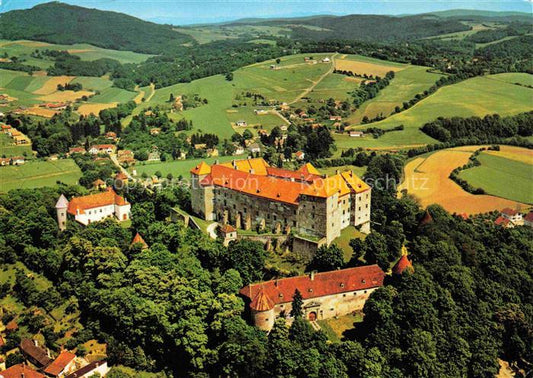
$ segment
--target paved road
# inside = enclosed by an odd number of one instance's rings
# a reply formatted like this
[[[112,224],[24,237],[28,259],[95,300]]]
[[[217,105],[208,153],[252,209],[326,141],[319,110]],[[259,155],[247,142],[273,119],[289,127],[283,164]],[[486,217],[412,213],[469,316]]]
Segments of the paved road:
[[[128,177],[128,179],[133,181],[134,179],[132,175],[123,167],[119,164],[117,157],[115,154],[109,154],[110,158],[115,165]]]

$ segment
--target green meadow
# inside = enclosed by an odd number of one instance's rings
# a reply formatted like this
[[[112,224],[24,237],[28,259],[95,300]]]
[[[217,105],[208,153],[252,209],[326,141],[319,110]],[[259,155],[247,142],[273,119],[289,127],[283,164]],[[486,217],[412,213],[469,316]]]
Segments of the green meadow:
[[[4,157],[23,156],[32,157],[31,145],[14,145],[12,138],[5,134],[0,133],[0,157]],[[0,167],[1,169],[5,167]]]
[[[439,117],[460,117],[483,116],[496,113],[504,116],[532,110],[531,99],[533,95],[533,89],[498,80],[498,75],[477,77],[452,85],[442,87],[435,93],[424,99],[409,109],[389,117],[382,121],[356,127],[361,130],[371,126],[386,129],[390,129],[400,125],[404,125],[404,131],[394,131],[387,133],[378,139],[374,139],[370,137],[360,138],[351,138],[346,135],[335,135],[339,149],[338,155],[342,149],[357,147],[382,148],[395,148],[437,142],[419,130],[423,125]],[[524,80],[523,74],[507,74],[506,81]]]
[[[236,101],[236,96],[248,91],[261,94],[267,99],[290,102],[300,95],[331,68],[330,64],[317,63],[313,65],[305,63],[303,59],[304,55],[280,57],[279,69],[270,69],[270,65],[276,64],[274,60],[259,63],[242,68],[234,72],[234,77],[233,81],[227,81],[222,75],[218,75],[200,79],[189,83],[178,84],[156,90],[152,98],[135,109],[134,114],[138,114],[150,106],[167,105],[170,94],[176,96],[185,94],[191,96],[195,94],[208,100],[208,104],[180,112],[171,113],[169,116],[174,119],[186,118],[193,121],[194,129],[207,133],[215,133],[222,138],[229,138],[234,132],[231,123],[241,119],[252,125],[259,122],[267,129],[284,124],[282,119],[272,114],[257,116],[253,111],[256,107],[252,106],[250,99],[246,98]],[[333,54],[315,54],[314,58],[319,59]],[[239,108],[231,107],[235,104],[247,103],[245,107]],[[95,96],[92,101],[99,102]]]
[[[72,159],[61,159],[54,161],[30,161],[23,165],[19,166],[8,166],[0,167],[0,192],[6,192],[12,189],[23,188],[34,188],[46,186],[55,186],[58,181],[70,185],[76,184],[81,176],[81,171]]]
[[[32,57],[31,54],[36,50],[53,50],[68,51],[70,54],[79,56],[82,60],[91,61],[103,58],[114,59],[122,63],[141,63],[153,55],[137,53],[129,51],[121,51],[101,48],[87,44],[81,44],[65,45],[23,40],[14,41],[0,40],[0,48],[10,56],[16,56],[23,59],[25,64],[32,65],[45,69],[53,65],[54,61],[47,57],[41,59]]]
[[[84,90],[102,91],[109,88],[113,86],[113,82],[106,78],[98,77],[77,77],[71,81],[74,83],[78,83],[82,84]]]
[[[157,171],[161,172],[162,176],[166,177],[170,172],[175,179],[181,176],[185,178],[190,178],[190,170],[203,161],[209,164],[213,164],[217,159],[220,163],[230,161],[233,159],[245,159],[247,155],[241,155],[239,156],[222,156],[214,158],[180,160],[161,162],[156,162],[152,163],[150,162],[138,164],[128,169],[131,172],[136,169],[138,179],[144,172],[149,176],[153,176]]]
[[[504,157],[496,156],[482,153],[477,157],[482,165],[461,171],[459,176],[464,179],[475,188],[479,187],[484,189],[486,193],[496,196],[524,203],[533,204],[533,161],[529,164],[524,162],[508,159]]]
[[[380,91],[376,97],[362,104],[362,106],[347,119],[350,123],[359,124],[364,116],[372,119],[379,115],[388,116],[393,112],[396,106],[402,107],[403,102],[406,102],[414,98],[416,94],[422,93],[429,88],[443,75],[429,72],[427,67],[417,66],[407,66],[406,68],[396,72],[394,78],[387,87]]]
[[[101,89],[101,93],[92,97],[87,101],[90,103],[113,103],[111,102],[125,103],[134,99],[137,95],[137,93],[114,87],[109,87],[102,90]]]

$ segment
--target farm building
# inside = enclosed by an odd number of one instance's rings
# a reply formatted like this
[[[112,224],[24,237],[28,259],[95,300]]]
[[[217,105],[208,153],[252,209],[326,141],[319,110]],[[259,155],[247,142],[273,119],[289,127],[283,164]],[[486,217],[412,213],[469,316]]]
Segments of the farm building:
[[[36,340],[27,339],[23,339],[20,344],[19,348],[23,355],[34,365],[40,368],[48,366],[52,361],[50,357],[49,352],[45,349],[41,348],[38,344]]]
[[[95,155],[101,153],[110,154],[115,152],[116,150],[116,146],[112,144],[100,144],[96,145],[90,146],[89,153]]]
[[[350,131],[349,134],[350,137],[363,137],[364,135],[365,134],[361,131]]]
[[[24,363],[20,363],[12,366],[0,372],[0,377],[7,378],[46,378],[46,376],[34,370]]]
[[[53,377],[60,377],[65,375],[65,373],[71,371],[75,366],[75,362],[76,356],[74,353],[63,350],[53,362],[44,369],[45,373]]]
[[[99,221],[109,217],[114,217],[120,221],[125,221],[130,219],[131,213],[131,205],[124,197],[120,196],[110,187],[105,192],[79,197],[75,197],[68,201],[64,195],[61,195],[56,204],[57,217],[60,230],[66,229],[67,213],[73,216],[76,221],[84,225]]]
[[[235,122],[235,125],[238,127],[247,127],[247,122],[243,120],[239,120]]]
[[[286,278],[248,285],[240,290],[240,294],[245,297],[254,323],[258,328],[268,331],[273,327],[276,318],[284,316],[290,320],[293,297],[297,289],[301,294],[303,299],[303,316],[311,321],[326,319],[345,315],[362,310],[367,299],[372,292],[383,285],[385,274],[377,265],[364,266],[325,272]]]
[[[64,378],[87,378],[93,376],[98,376],[103,377],[107,374],[110,369],[108,366],[107,361],[95,361],[90,363],[70,374]]]

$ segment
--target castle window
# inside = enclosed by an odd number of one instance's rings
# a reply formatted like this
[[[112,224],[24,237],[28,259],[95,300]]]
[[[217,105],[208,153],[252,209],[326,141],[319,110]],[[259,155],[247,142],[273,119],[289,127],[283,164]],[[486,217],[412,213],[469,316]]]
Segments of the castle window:
[[[367,192],[366,196],[367,200],[369,198],[369,194]]]
[[[370,205],[366,204],[366,208],[370,207],[368,206]]]
[[[357,292],[354,292],[353,295],[356,296],[357,294]]]
[[[366,295],[367,291],[367,290],[365,290],[364,292]]]
[[[358,211],[361,211],[361,207],[359,205]]]
[[[346,297],[346,294],[343,294],[343,297]]]

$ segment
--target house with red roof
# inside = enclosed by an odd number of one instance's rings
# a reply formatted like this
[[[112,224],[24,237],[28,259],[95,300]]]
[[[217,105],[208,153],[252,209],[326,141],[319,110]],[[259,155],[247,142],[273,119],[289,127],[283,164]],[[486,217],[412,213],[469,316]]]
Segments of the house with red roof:
[[[346,315],[363,309],[365,303],[371,293],[383,285],[385,274],[378,265],[371,265],[358,267],[286,278],[251,284],[241,289],[239,293],[243,296],[250,310],[253,323],[259,328],[268,331],[273,327],[276,318],[283,316],[291,321],[290,314],[292,306],[293,297],[297,289],[301,293],[303,301],[302,309],[304,317],[312,321]]]
[[[88,150],[89,153],[94,155],[102,153],[105,154],[110,154],[115,152],[116,150],[116,145],[110,144],[98,144],[90,147],[89,152]]]
[[[130,247],[136,244],[140,244],[142,249],[148,249],[149,247],[148,245],[139,233],[137,232],[132,241]]]
[[[48,350],[43,348],[39,346],[36,340],[27,339],[23,339],[18,347],[26,359],[36,366],[40,368],[44,368],[48,366],[52,361],[49,354]]]
[[[44,369],[44,373],[50,376],[55,377],[61,377],[65,375],[72,370],[75,366],[75,361],[76,355],[73,353],[65,350],[60,353],[54,361]]]
[[[500,212],[500,216],[504,218],[509,220],[512,225],[512,227],[516,226],[523,225],[524,221],[523,218],[523,214],[516,210],[509,208],[505,208]]]
[[[273,167],[261,158],[255,158],[210,165],[202,162],[191,170],[191,202],[193,211],[205,220],[215,220],[222,224],[230,224],[237,229],[261,229],[278,233],[282,230],[294,230],[296,234],[315,240],[324,240],[324,244],[329,244],[340,235],[341,230],[351,225],[360,227],[361,232],[370,233],[370,212],[371,188],[351,171],[339,172],[329,177],[322,174],[308,162],[295,171]]]
[[[232,226],[228,224],[225,224],[220,226],[218,230],[219,234],[222,239],[225,246],[228,246],[231,241],[237,240],[237,230]]]
[[[405,245],[402,249],[402,256],[394,266],[392,269],[392,273],[396,275],[402,275],[405,271],[413,273],[414,269],[412,263],[407,256],[407,251],[405,247]]]
[[[84,225],[99,221],[109,217],[114,217],[120,221],[126,221],[130,219],[131,215],[131,204],[123,197],[117,194],[110,186],[106,191],[81,197],[74,197],[69,202],[64,195],[61,195],[56,204],[57,217],[60,230],[66,229],[67,214],[73,216],[76,221]]]
[[[20,363],[12,366],[7,369],[0,372],[0,378],[46,378],[46,376],[34,370],[24,363]]]

